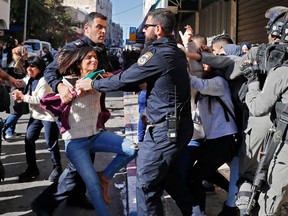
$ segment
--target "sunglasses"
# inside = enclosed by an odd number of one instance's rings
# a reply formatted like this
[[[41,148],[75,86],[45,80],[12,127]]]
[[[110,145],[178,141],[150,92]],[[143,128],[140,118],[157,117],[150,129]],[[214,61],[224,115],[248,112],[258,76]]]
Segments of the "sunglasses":
[[[158,25],[156,24],[144,24],[144,28],[145,30],[149,27],[156,27]]]

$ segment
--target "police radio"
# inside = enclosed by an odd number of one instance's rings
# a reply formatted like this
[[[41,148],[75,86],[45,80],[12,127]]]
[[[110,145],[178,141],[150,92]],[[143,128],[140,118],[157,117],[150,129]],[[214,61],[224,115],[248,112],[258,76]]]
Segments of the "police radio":
[[[170,142],[175,143],[177,139],[177,134],[178,126],[179,120],[178,122],[177,111],[176,94],[176,85],[175,87],[175,108],[174,112],[170,113],[169,112],[166,116],[167,128],[168,126],[167,137],[169,138]]]

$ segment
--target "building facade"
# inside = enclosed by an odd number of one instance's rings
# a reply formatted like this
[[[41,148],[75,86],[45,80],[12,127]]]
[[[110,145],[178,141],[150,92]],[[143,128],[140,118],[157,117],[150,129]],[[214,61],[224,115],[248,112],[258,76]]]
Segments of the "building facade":
[[[10,0],[0,0],[0,30],[5,30],[9,28],[10,22]]]
[[[123,36],[123,30],[120,25],[113,22],[112,19],[112,2],[109,0],[83,0],[80,2],[77,0],[64,0],[63,3],[64,6],[68,6],[73,8],[80,11],[78,12],[80,13],[73,13],[73,19],[82,22],[84,18],[82,14],[82,13],[86,14],[92,12],[98,12],[102,14],[107,17],[107,32],[105,40],[105,45],[108,46],[122,46],[123,42],[122,38]],[[79,28],[77,31],[79,32]]]

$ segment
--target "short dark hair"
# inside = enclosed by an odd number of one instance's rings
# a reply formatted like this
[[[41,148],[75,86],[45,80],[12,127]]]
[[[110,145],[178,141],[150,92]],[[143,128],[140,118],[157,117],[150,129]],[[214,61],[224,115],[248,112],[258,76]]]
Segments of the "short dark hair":
[[[32,65],[37,67],[40,71],[42,73],[44,72],[46,65],[44,59],[38,56],[31,56],[27,58],[27,61],[28,65]]]
[[[88,14],[87,14],[84,19],[83,21],[83,25],[88,24],[90,25],[92,21],[96,18],[99,18],[103,20],[107,20],[107,17],[97,12],[92,12]]]
[[[151,16],[153,21],[156,22],[153,24],[159,24],[163,29],[165,36],[167,36],[171,35],[175,27],[176,21],[175,15],[171,10],[164,8],[157,8],[159,9],[155,9],[155,10],[148,13],[146,17]]]
[[[192,39],[196,39],[201,40],[207,45],[207,38],[204,36],[200,34],[196,34],[194,35],[193,35]]]
[[[217,42],[221,41],[225,41],[229,44],[233,44],[233,40],[231,38],[228,34],[221,34],[216,36],[215,36],[212,41],[211,44],[212,45]]]

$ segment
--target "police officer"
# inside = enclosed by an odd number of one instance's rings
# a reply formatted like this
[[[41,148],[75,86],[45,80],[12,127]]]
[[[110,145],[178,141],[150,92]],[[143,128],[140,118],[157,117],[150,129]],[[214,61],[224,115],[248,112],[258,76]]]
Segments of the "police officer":
[[[251,194],[251,187],[257,168],[259,160],[259,154],[268,136],[268,132],[272,125],[269,115],[261,115],[255,116],[250,114],[249,112],[249,116],[247,126],[245,130],[245,137],[244,141],[241,146],[239,155],[240,161],[239,166],[239,170],[240,178],[238,183],[239,187],[239,191],[237,197],[236,205],[240,210],[240,215],[245,214],[246,210]],[[278,43],[281,38],[281,34],[283,25],[283,17],[288,10],[286,7],[276,6],[278,7],[273,7],[266,11],[265,17],[269,19],[267,26],[267,30],[269,45],[273,44]],[[259,57],[261,52],[263,53],[266,51],[262,49],[260,45],[259,47],[251,48],[246,55],[244,55],[241,61],[236,62],[236,69],[232,72],[234,77],[236,73],[241,74],[241,65],[245,64],[247,61],[258,65],[256,66],[263,70],[259,78],[260,88],[262,88],[266,78],[268,72],[265,67],[266,65],[262,64]]]
[[[82,180],[72,163],[69,163],[67,167],[60,176],[59,180],[48,187],[33,201],[32,206],[33,211],[35,211],[37,215],[52,215],[53,211],[61,202],[67,198],[67,204],[74,205],[90,209],[94,209],[92,205],[87,199],[85,195],[86,189]],[[93,12],[86,16],[83,22],[84,26],[84,37],[66,45],[64,48],[69,49],[73,49],[84,46],[90,46],[94,47],[97,53],[98,62],[98,69],[104,69],[107,71],[113,70],[110,66],[105,46],[104,45],[104,39],[106,34],[107,22],[106,23],[107,18],[101,14]],[[71,87],[68,87],[62,83],[60,73],[58,72],[57,59],[57,54],[56,57],[52,63],[48,65],[44,73],[45,79],[55,92],[58,92],[63,103],[69,103],[73,97],[71,93],[72,91]],[[106,108],[103,105],[105,98],[101,96],[101,111]],[[105,116],[110,115],[105,112]],[[94,160],[94,158],[91,154],[92,160]],[[101,116],[98,117],[100,122]]]
[[[86,79],[77,81],[76,88],[85,91],[90,90],[93,88],[103,92],[121,90],[133,90],[137,89],[139,84],[147,82],[147,118],[151,124],[147,131],[143,142],[140,147],[137,160],[137,182],[136,191],[138,214],[139,216],[150,215],[164,215],[161,199],[162,194],[171,171],[171,166],[179,154],[183,147],[187,145],[191,139],[193,131],[193,126],[191,116],[190,93],[190,87],[185,54],[178,48],[172,33],[175,23],[175,16],[170,10],[161,8],[148,13],[147,20],[144,26],[145,40],[147,47],[146,52],[130,68],[119,74],[113,76],[108,79],[96,80]],[[183,215],[191,215],[192,208],[189,190],[182,188],[182,184],[179,182],[173,185],[178,194],[171,195],[176,201],[181,210]]]
[[[249,85],[249,90],[246,96],[246,103],[253,116],[262,116],[271,113],[271,110],[276,110],[276,116],[278,119],[288,101],[288,93],[287,89],[288,83],[288,66],[287,61],[282,66],[274,68],[270,70],[263,87],[261,91],[259,87],[259,82],[256,78],[255,73],[252,77],[253,79]],[[284,144],[278,146],[268,169],[267,182],[269,186],[268,190],[262,192],[259,197],[258,202],[260,206],[259,215],[288,215],[288,180],[287,176],[288,170],[288,136],[286,135],[283,140]],[[286,24],[282,30],[282,42],[288,43],[288,12],[286,12]],[[282,109],[277,109],[278,105]],[[285,119],[287,118],[287,109]],[[288,124],[287,119],[285,123]]]

